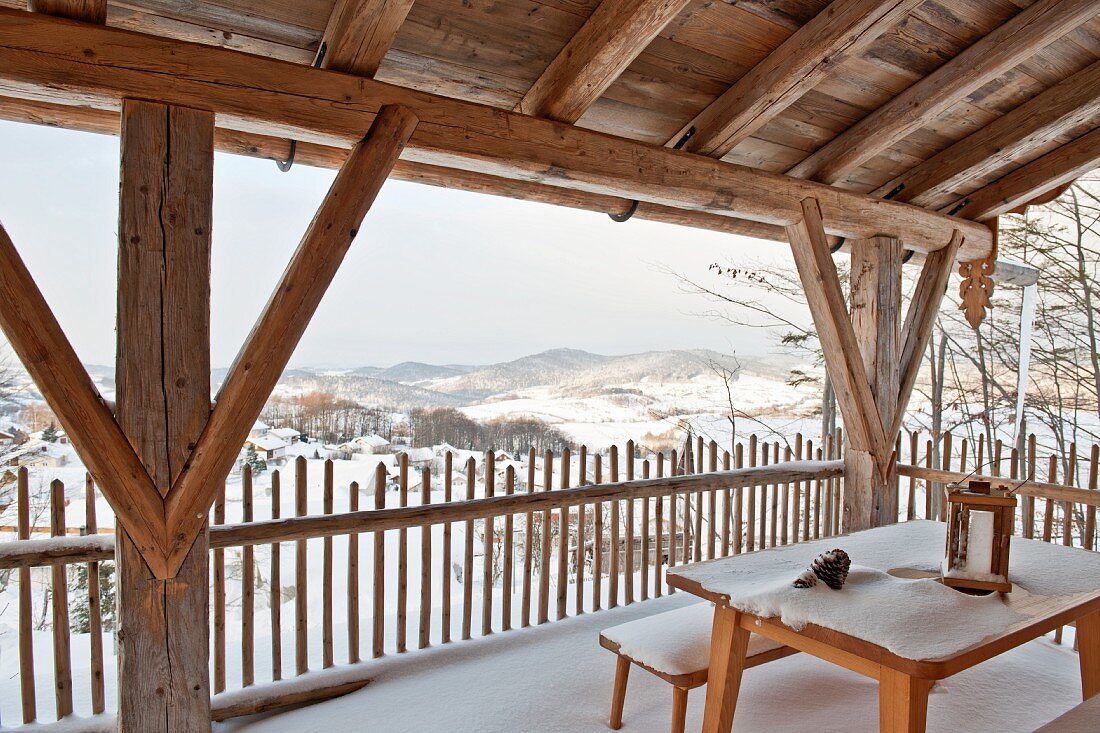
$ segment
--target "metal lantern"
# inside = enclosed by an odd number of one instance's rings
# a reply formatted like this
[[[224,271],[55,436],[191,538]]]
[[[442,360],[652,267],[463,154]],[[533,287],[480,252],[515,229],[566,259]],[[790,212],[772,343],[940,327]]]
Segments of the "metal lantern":
[[[947,486],[948,514],[948,526],[946,554],[942,570],[944,585],[969,591],[1011,592],[1012,586],[1008,580],[1009,548],[1017,502],[1015,495],[1000,491],[991,491],[989,482],[972,481],[967,486],[953,485]]]

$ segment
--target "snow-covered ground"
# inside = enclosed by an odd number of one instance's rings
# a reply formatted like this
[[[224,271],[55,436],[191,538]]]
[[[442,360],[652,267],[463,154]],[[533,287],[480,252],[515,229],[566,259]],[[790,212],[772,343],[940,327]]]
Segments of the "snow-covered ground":
[[[600,629],[695,602],[687,593],[673,596],[534,628],[368,662],[375,671],[367,688],[335,700],[285,712],[232,721],[216,726],[218,733],[323,733],[338,729],[362,729],[395,733],[466,732],[489,733],[526,730],[569,733],[606,731],[615,657],[596,643]],[[1077,657],[1068,646],[1058,646],[1045,639],[1030,643],[936,685],[930,698],[928,730],[932,733],[1030,731],[1065,712],[1081,700]],[[736,730],[748,733],[855,733],[877,729],[878,690],[875,681],[805,655],[797,655],[750,670],[744,675],[736,718]],[[654,676],[634,667],[628,685],[623,730],[651,733],[667,732],[671,713],[671,687]],[[705,687],[690,693],[687,730],[700,729]]]

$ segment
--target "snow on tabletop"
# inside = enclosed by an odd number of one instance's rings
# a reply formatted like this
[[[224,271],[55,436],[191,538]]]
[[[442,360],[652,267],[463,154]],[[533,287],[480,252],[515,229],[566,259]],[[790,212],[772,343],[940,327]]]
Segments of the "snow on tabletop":
[[[1009,595],[970,596],[942,585],[935,578],[905,579],[887,574],[889,569],[904,568],[939,574],[945,543],[945,524],[928,521],[912,521],[858,533],[679,568],[674,573],[699,584],[708,592],[728,597],[732,607],[762,617],[775,617],[796,630],[812,623],[879,645],[900,656],[916,660],[929,660],[952,656],[1027,618],[1027,610],[1039,596],[1070,596],[1100,590],[1100,554],[1016,537],[1011,539],[1009,579],[1015,590]],[[821,584],[809,589],[793,588],[792,583],[816,555],[836,547],[846,550],[854,561],[845,587],[837,592]]]
[[[711,627],[713,616],[713,604],[701,603],[643,618],[603,630],[601,635],[620,645],[620,653],[653,669],[671,675],[688,674],[707,668],[709,661]],[[750,638],[747,657],[783,646],[778,642],[753,634]]]

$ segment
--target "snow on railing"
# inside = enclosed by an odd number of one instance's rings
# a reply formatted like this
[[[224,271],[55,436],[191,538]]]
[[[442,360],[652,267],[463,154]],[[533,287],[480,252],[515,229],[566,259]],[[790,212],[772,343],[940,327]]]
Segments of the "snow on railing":
[[[838,527],[841,461],[820,461],[822,451],[799,439],[787,449],[755,439],[729,453],[698,440],[679,453],[640,455],[629,442],[622,458],[616,446],[606,454],[533,452],[518,461],[490,452],[459,467],[449,451],[417,472],[402,455],[391,477],[383,465],[354,481],[337,480],[333,462],[298,459],[284,470],[254,477],[249,467],[218,498],[210,516],[213,707],[216,719],[337,695],[366,684],[372,669],[364,659],[566,618],[669,593],[663,572],[677,564],[826,536]],[[0,543],[0,570],[18,572],[19,689],[0,692],[0,707],[20,706],[24,723],[49,718],[38,709],[51,677],[35,669],[35,657],[53,656],[54,714],[60,719],[74,712],[74,676],[78,703],[90,698],[91,727],[103,726],[114,683],[114,535],[97,533],[97,492],[89,479],[81,501],[55,480],[50,491],[51,538],[33,540],[27,470],[18,473],[19,540]],[[82,536],[68,536],[65,507],[83,503]],[[360,484],[372,487],[373,509],[360,510]],[[284,503],[283,474],[294,486]],[[293,657],[293,672],[284,668],[284,657]],[[361,585],[371,592],[361,605]]]

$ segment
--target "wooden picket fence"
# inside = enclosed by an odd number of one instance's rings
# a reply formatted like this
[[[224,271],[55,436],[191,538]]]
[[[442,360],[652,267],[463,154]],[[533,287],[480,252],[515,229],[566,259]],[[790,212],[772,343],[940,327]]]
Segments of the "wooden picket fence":
[[[309,515],[309,462],[297,459],[290,487],[283,487],[283,471],[270,474],[270,516],[256,517],[252,473],[245,468],[240,485],[240,522],[226,524],[226,495],[219,496],[211,512],[211,624],[213,715],[219,720],[272,707],[341,694],[366,683],[371,668],[361,660],[553,621],[671,593],[664,571],[679,564],[825,536],[839,527],[840,462],[798,464],[799,459],[829,457],[833,440],[822,450],[799,438],[789,447],[752,438],[730,452],[696,438],[682,450],[641,456],[632,444],[603,453],[533,453],[499,472],[493,453],[457,466],[448,452],[438,473],[424,468],[419,477],[419,497],[413,497],[407,456],[400,459],[394,491],[374,491],[370,508],[361,508],[358,482],[336,487],[331,460],[322,464],[321,512]],[[85,487],[87,514],[79,524],[83,536],[70,536],[63,483],[51,486],[51,540],[32,539],[27,472],[18,478],[18,541],[0,544],[0,569],[18,569],[21,719],[25,723],[51,717],[40,709],[33,679],[45,672],[35,666],[32,572],[48,572],[54,688],[53,718],[90,714],[108,719],[99,584],[87,583],[91,620],[90,709],[75,711],[68,608],[69,576],[76,564],[86,564],[88,578],[99,578],[99,563],[113,563],[113,534],[99,534],[95,513],[96,490],[89,478]],[[280,516],[285,488],[293,492],[294,517]],[[389,485],[386,468],[381,464],[374,470],[373,487]],[[258,648],[259,613],[265,614],[267,649]],[[320,550],[321,573],[310,575],[310,556]],[[336,620],[342,622],[342,659],[336,656]],[[239,655],[230,666],[229,638],[239,639]],[[442,484],[442,501],[431,493],[433,483]],[[227,573],[227,554],[233,554],[234,578]],[[319,589],[320,623],[312,618]],[[410,564],[410,552],[419,553],[418,571]],[[336,494],[346,497],[346,506],[336,509]],[[235,613],[229,613],[228,596],[235,596]],[[333,581],[344,577],[339,598]],[[305,684],[288,685],[309,672]],[[396,553],[385,536],[396,536]],[[261,660],[265,681],[256,673]],[[229,629],[232,615],[240,627]]]
[[[600,453],[547,452],[500,465],[492,452],[460,464],[446,452],[435,470],[413,471],[403,455],[392,478],[381,463],[359,480],[337,486],[331,460],[321,463],[319,510],[311,512],[310,462],[297,458],[293,471],[271,471],[264,501],[256,502],[256,479],[246,467],[235,496],[220,495],[210,513],[212,707],[215,720],[338,695],[365,685],[372,672],[371,659],[564,619],[668,594],[665,572],[676,565],[836,535],[842,512],[842,437],[839,432],[819,447],[797,435],[789,442],[751,437],[728,450],[694,437],[679,452],[643,453],[631,443]],[[90,636],[87,709],[75,710],[69,608],[70,575],[83,563],[89,580],[99,578],[100,563],[114,563],[114,534],[99,532],[95,508],[96,488],[89,478],[83,488],[87,510],[73,537],[60,480],[50,486],[50,539],[34,539],[27,472],[18,473],[18,540],[0,543],[0,570],[17,570],[21,711],[0,710],[4,724],[91,715],[88,730],[107,730],[112,722],[106,678],[114,673],[105,660],[100,584],[86,584]],[[930,517],[932,493],[943,483],[964,478],[972,465],[1018,483],[1020,470],[1034,479],[1039,460],[1033,446],[1023,462],[996,444],[989,462],[984,449],[944,435],[941,463],[933,467],[927,438],[909,433],[910,461],[898,467],[905,519]],[[1021,487],[1020,533],[1050,541],[1094,547],[1096,497],[1070,485],[1055,484],[1054,471]],[[51,674],[35,664],[34,577],[49,591],[49,631],[54,698],[51,716],[40,703],[33,679]],[[1088,490],[1096,490],[1098,448],[1093,447],[1088,465]],[[359,485],[383,488],[364,495]],[[284,496],[294,511],[283,516]]]
[[[938,487],[949,481],[984,478],[1019,494],[1016,531],[1020,536],[1091,549],[1097,546],[1096,497],[1083,492],[1097,492],[1100,466],[1100,445],[1092,445],[1085,457],[1072,442],[1064,455],[1051,454],[1040,457],[1036,435],[1029,435],[1022,452],[997,440],[990,451],[983,435],[974,441],[945,432],[939,440],[938,463],[932,437],[918,432],[911,432],[906,435],[908,446],[899,445],[899,456],[908,456],[908,464],[899,465],[902,492],[907,492],[905,519],[928,518],[944,520],[945,506],[934,512],[932,499]]]

